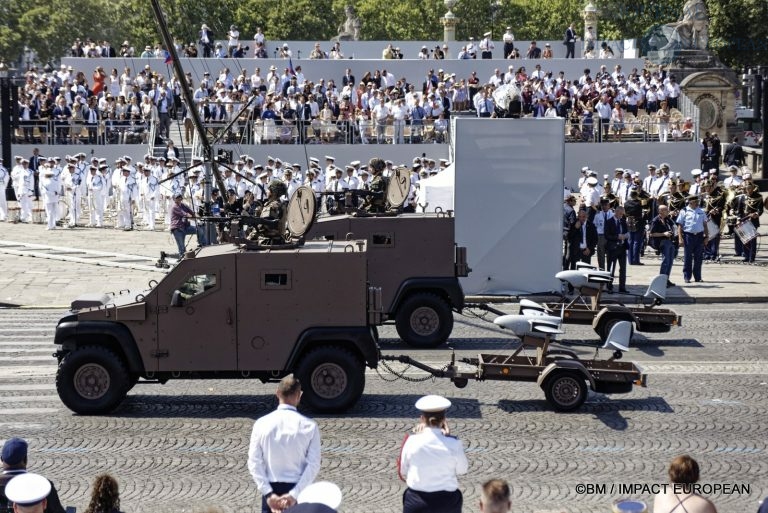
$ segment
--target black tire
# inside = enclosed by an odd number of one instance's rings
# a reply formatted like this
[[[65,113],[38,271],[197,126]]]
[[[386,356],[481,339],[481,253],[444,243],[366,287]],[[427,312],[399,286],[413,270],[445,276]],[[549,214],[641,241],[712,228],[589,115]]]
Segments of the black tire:
[[[296,369],[296,375],[300,380],[303,393],[302,404],[317,412],[324,413],[337,413],[346,411],[354,405],[362,395],[365,384],[364,364],[349,351],[335,346],[325,346],[310,351],[301,358]]]
[[[547,402],[557,411],[562,412],[568,412],[576,410],[582,406],[586,399],[588,394],[588,387],[583,375],[576,371],[560,370],[552,373],[542,385]]]
[[[598,334],[602,342],[606,341],[611,331],[616,324],[622,321],[630,322],[631,329],[630,330],[630,342],[634,335],[634,325],[631,318],[611,318],[606,320],[599,329]]]
[[[400,338],[410,346],[422,348],[434,348],[443,344],[448,340],[453,328],[453,314],[450,305],[443,299],[433,293],[415,293],[406,298],[400,305],[396,314],[396,328]]]
[[[125,367],[121,359],[111,351],[105,348],[93,346],[87,346],[73,351],[65,355],[58,368],[56,378],[56,386],[59,397],[68,408],[77,413],[87,415],[108,413],[115,409],[124,399],[130,387],[131,382]]]

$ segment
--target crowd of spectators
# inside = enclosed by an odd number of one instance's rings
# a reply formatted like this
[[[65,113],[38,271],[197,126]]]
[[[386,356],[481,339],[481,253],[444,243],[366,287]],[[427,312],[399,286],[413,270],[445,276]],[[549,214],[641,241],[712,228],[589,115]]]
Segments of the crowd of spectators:
[[[545,68],[538,61],[531,70],[523,66],[509,66],[507,70],[496,68],[490,77],[479,77],[476,71],[465,77],[426,65],[424,77],[398,76],[384,68],[367,71],[358,79],[348,67],[342,77],[307,77],[300,66],[293,66],[231,70],[227,67],[208,71],[196,80],[189,72],[186,77],[200,117],[214,128],[235,121],[226,140],[250,143],[273,142],[326,142],[365,143],[444,142],[450,117],[455,114],[485,117],[558,117],[567,119],[569,141],[607,140],[610,131],[615,141],[638,128],[660,141],[691,139],[694,130],[693,119],[684,119],[677,109],[681,91],[675,77],[661,68],[625,71],[618,64],[610,71],[604,63],[597,71],[587,68],[576,78]],[[189,110],[182,98],[180,81],[169,70],[154,69],[148,64],[136,72],[131,66],[106,70],[97,66],[91,74],[65,66],[56,71],[29,70],[19,91],[17,142],[40,143],[45,136],[53,143],[147,143],[147,133],[154,124],[161,139],[169,137],[173,120],[184,120],[186,142],[191,142],[193,127]],[[516,91],[512,102],[503,100],[510,89]]]

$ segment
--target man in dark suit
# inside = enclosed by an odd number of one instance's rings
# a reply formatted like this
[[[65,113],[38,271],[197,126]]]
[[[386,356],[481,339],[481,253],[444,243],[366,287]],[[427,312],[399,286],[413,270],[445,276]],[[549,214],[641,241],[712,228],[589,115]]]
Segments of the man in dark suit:
[[[345,72],[345,74],[342,78],[342,84],[343,86],[350,85],[352,88],[356,83],[355,78],[352,74],[351,69],[347,68]]]
[[[104,57],[108,57],[112,58],[116,57],[116,50],[111,45],[108,41],[103,41],[102,47],[101,50],[101,56]]]
[[[612,278],[615,274],[615,270],[617,265],[619,266],[619,293],[626,293],[626,266],[628,229],[622,205],[615,208],[614,219],[609,219],[606,223],[604,229],[604,233],[606,240],[608,259],[608,267],[611,272]],[[608,292],[613,292],[612,284],[607,286]]]
[[[598,240],[597,230],[594,224],[588,218],[586,209],[579,210],[577,221],[571,227],[568,234],[568,246],[570,250],[569,259],[569,269],[576,269],[576,263],[580,261],[590,265],[592,256],[594,255]]]
[[[312,118],[311,113],[311,108],[305,103],[305,99],[303,95],[299,94],[296,98],[297,102],[296,113],[297,125],[300,144],[304,144],[306,140],[306,129],[310,124]]]
[[[541,49],[537,45],[536,41],[531,41],[530,45],[526,53],[526,59],[539,59],[541,56]]]
[[[573,23],[571,23],[565,33],[564,40],[563,42],[567,50],[565,58],[575,58],[575,44],[577,37],[574,27]]]

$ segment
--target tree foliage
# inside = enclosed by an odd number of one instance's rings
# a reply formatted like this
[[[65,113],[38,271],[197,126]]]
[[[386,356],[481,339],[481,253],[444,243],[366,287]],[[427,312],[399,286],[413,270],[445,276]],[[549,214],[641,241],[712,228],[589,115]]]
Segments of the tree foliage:
[[[442,40],[443,29],[440,19],[446,11],[443,0],[393,0],[386,2],[379,0],[179,0],[160,0],[171,32],[181,42],[196,41],[201,23],[208,23],[217,38],[224,39],[231,24],[237,25],[242,39],[249,40],[258,26],[262,28],[268,40],[308,40],[327,41],[337,34],[339,25],[345,20],[344,7],[352,3],[362,23],[361,37],[366,40],[394,41],[401,40]],[[140,52],[146,44],[153,45],[160,41],[149,0],[90,0],[85,4],[68,0],[40,0],[36,2],[5,0],[0,3],[0,59],[10,62],[19,62],[25,45],[36,51],[42,62],[54,62],[66,54],[76,37],[111,41],[117,48],[123,40],[127,40]],[[582,13],[586,0],[460,0],[452,10],[460,20],[457,30],[457,39],[479,38],[490,29],[498,41],[506,26],[510,26],[517,39],[560,40],[570,21],[582,30]],[[706,0],[710,19],[710,47],[727,65],[768,64],[768,2],[764,0]],[[632,0],[594,0],[600,11],[598,38],[604,39],[639,39],[655,26],[678,21],[685,0]]]

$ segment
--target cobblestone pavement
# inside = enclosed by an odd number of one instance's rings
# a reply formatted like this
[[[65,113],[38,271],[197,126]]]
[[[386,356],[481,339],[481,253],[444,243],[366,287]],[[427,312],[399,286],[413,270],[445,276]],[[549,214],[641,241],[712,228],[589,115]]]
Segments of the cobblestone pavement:
[[[608,512],[612,501],[622,495],[615,485],[665,483],[667,462],[674,456],[686,452],[701,462],[703,483],[751,486],[749,494],[713,494],[720,513],[751,513],[768,490],[768,429],[764,424],[768,408],[768,347],[764,341],[768,324],[765,305],[676,305],[684,325],[667,334],[638,335],[626,359],[639,363],[649,374],[649,387],[614,397],[592,394],[580,412],[557,415],[546,405],[541,389],[530,383],[474,382],[458,390],[445,379],[418,383],[385,380],[369,370],[365,394],[354,410],[342,415],[316,417],[321,427],[323,463],[318,478],[338,482],[344,493],[343,513],[399,513],[403,486],[395,474],[395,461],[402,438],[416,419],[415,400],[424,393],[443,393],[455,403],[448,415],[453,431],[466,443],[471,472],[460,480],[465,497],[465,512],[476,511],[478,485],[490,477],[503,477],[511,481],[514,512]],[[65,504],[85,508],[91,480],[100,471],[110,470],[120,481],[123,509],[128,512],[163,512],[200,511],[207,505],[218,505],[231,512],[254,512],[258,497],[246,466],[247,445],[253,420],[275,408],[274,385],[250,381],[180,381],[163,386],[137,385],[121,408],[110,416],[88,417],[74,415],[60,403],[54,385],[53,333],[60,310],[0,310],[0,441],[19,434],[30,441],[29,467],[53,479]],[[459,357],[510,351],[517,343],[490,323],[458,316],[452,343]],[[448,362],[450,350],[414,350],[400,344],[391,327],[383,328],[382,352],[389,354],[405,353],[438,366]],[[566,341],[595,340],[590,327],[567,326]],[[606,484],[606,493],[581,494],[579,484]],[[630,495],[649,501],[650,495],[641,490]],[[406,376],[417,379],[423,374],[409,369]]]

